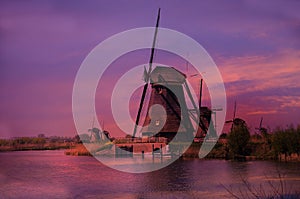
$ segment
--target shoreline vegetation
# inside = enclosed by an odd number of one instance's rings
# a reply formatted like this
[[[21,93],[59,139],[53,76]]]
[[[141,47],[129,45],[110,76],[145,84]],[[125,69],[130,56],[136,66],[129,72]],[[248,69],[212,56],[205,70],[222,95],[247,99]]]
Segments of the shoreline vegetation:
[[[56,136],[46,137],[42,134],[40,134],[36,137],[17,137],[9,139],[0,139],[0,152],[17,151],[41,150],[51,150],[68,149],[72,148],[76,146],[77,141],[75,138],[61,137]]]
[[[296,128],[292,126],[285,129],[278,128],[272,133],[262,132],[264,133],[252,135],[248,137],[242,134],[241,129],[235,129],[241,137],[239,137],[233,133],[228,134],[222,134],[214,147],[204,159],[230,159],[246,161],[249,160],[271,160],[292,162],[290,161],[300,162],[300,125]],[[9,151],[41,150],[51,150],[66,149],[65,154],[67,155],[82,156],[90,156],[91,154],[85,147],[77,135],[73,138],[51,136],[53,137],[46,137],[43,135],[39,135],[36,137],[23,137],[8,139],[0,139],[0,152]],[[182,156],[184,158],[198,158],[198,153],[202,143],[193,142]]]

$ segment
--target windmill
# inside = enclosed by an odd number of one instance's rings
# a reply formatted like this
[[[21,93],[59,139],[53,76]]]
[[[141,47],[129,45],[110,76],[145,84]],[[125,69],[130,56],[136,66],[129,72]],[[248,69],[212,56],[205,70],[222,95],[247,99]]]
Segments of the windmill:
[[[94,127],[94,122],[95,118],[93,118],[92,126],[91,129],[88,129],[88,132],[90,132],[90,142],[96,142],[101,140],[100,130],[99,129]]]
[[[263,117],[261,117],[260,123],[258,128],[254,128],[260,132],[260,134],[265,135],[267,133],[267,129],[263,127],[262,128],[263,121]]]
[[[198,124],[203,131],[207,132],[208,127],[203,118],[206,117],[209,125],[211,114],[211,112],[208,108],[204,110],[210,115],[205,114],[201,116],[200,113],[204,107],[201,107],[201,90],[200,95],[199,108],[196,104],[193,98],[186,80],[186,75],[173,67],[161,66],[156,66],[152,71],[152,66],[155,48],[157,34],[160,16],[160,10],[159,8],[156,24],[154,39],[152,45],[148,71],[144,68],[144,77],[145,83],[140,102],[132,137],[135,138],[141,115],[145,99],[146,93],[150,83],[152,88],[149,101],[146,115],[142,130],[142,135],[148,136],[163,137],[167,138],[169,141],[178,136],[180,140],[188,140],[194,137],[193,133],[195,130],[192,124],[191,119]],[[165,121],[162,121],[161,114],[152,114],[151,116],[150,110],[153,105],[159,105],[163,107],[166,112],[166,116]],[[193,107],[192,109],[188,109],[185,98],[186,93],[192,103]],[[202,89],[201,85],[200,89]]]
[[[198,105],[200,112],[199,124],[198,125],[199,127],[195,137],[197,139],[205,137],[208,131],[208,127],[211,121],[211,117],[213,113],[208,107],[204,106],[202,106],[202,99],[203,83],[203,79],[200,79],[200,83],[199,98],[199,105]],[[214,131],[212,131],[210,135],[212,137],[216,137],[216,132]],[[194,74],[193,76],[195,76]]]
[[[234,106],[233,119],[231,120],[226,121],[225,123],[232,123],[231,128],[230,132],[231,131],[232,132],[234,127],[237,126],[246,126],[246,122],[244,120],[240,118],[236,118],[237,104],[235,100]]]
[[[237,105],[235,100],[234,107],[233,116],[232,120],[229,120],[224,123],[232,123],[231,128],[231,132],[233,129],[234,122],[236,118],[235,119],[236,115],[236,109]]]

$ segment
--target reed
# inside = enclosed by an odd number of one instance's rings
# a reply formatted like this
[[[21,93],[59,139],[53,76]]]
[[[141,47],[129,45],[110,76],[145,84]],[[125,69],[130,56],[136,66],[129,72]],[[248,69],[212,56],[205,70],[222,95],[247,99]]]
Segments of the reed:
[[[91,153],[87,150],[83,144],[77,144],[74,148],[68,149],[65,151],[65,155],[80,156],[91,156]]]
[[[241,178],[242,183],[242,187],[238,187],[238,191],[234,190],[234,187],[230,186],[231,187],[226,187],[225,185],[221,184],[224,188],[229,194],[232,198],[241,199],[249,198],[264,199],[300,199],[300,192],[295,190],[292,190],[292,188],[287,186],[287,182],[284,178],[284,176],[279,172],[281,171],[277,170],[277,175],[278,173],[277,180],[275,181],[271,181],[271,179],[266,176],[264,177],[267,179],[266,183],[262,184],[261,184],[257,187],[252,184],[246,179],[242,177]]]

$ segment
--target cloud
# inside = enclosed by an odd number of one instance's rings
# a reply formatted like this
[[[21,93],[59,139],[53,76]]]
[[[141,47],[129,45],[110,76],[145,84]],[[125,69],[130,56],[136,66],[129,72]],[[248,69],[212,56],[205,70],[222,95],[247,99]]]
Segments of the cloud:
[[[272,114],[279,113],[275,110],[272,110],[268,111],[255,111],[247,113],[247,115],[261,115]]]
[[[279,103],[281,109],[282,107],[282,109],[289,108],[300,108],[300,96],[270,96],[266,97],[267,100],[271,100],[276,102]]]
[[[229,95],[237,95],[250,92],[261,91],[273,88],[296,88],[300,87],[300,81],[298,77],[300,76],[300,51],[296,51],[289,49],[280,52],[272,55],[265,55],[247,56],[224,59],[221,65],[220,69],[224,80],[226,84],[231,90],[228,91]]]

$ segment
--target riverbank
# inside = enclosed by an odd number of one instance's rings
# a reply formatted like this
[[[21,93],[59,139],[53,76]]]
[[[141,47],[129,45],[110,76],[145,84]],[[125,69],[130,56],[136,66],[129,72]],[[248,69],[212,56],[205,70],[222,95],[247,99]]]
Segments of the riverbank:
[[[232,154],[228,148],[227,144],[226,139],[220,139],[213,148],[207,155],[204,159],[214,159],[237,160],[241,161],[262,160],[270,160],[290,162],[300,162],[300,155],[297,153],[278,153],[270,146],[261,141],[253,141],[249,142],[247,146],[244,147],[248,149],[248,154],[244,155],[238,155]],[[183,155],[184,158],[198,158],[199,148],[200,148],[198,144],[199,143],[192,143],[192,144]]]
[[[78,143],[79,138],[64,137],[54,136],[46,137],[45,135],[41,134],[36,137],[18,137],[7,139],[0,139],[0,152],[13,151],[20,151],[41,150],[52,150],[67,149],[75,147],[76,143]]]
[[[260,160],[272,160],[277,161],[296,162],[300,162],[300,157],[298,154],[294,153],[290,154],[291,155],[285,154],[278,154],[277,156],[271,151],[268,152],[264,154],[261,152],[259,152],[259,147],[251,154],[243,156],[232,156],[224,143],[217,142],[217,143],[204,159],[212,159],[235,160],[245,161]],[[78,156],[92,156],[92,155],[86,148],[83,144],[77,144],[67,149],[66,148],[65,155]],[[201,145],[200,143],[192,143],[191,145],[182,156],[182,158],[191,159],[195,158],[199,158],[199,156],[198,156]]]
[[[272,134],[257,135],[252,135],[247,144],[241,146],[243,149],[243,154],[235,154],[229,143],[230,138],[226,135],[221,135],[216,144],[212,143],[214,145],[212,150],[205,156],[205,159],[231,159],[247,161],[248,160],[272,160],[292,162],[300,162],[300,127],[296,129],[291,128],[286,130],[280,130],[276,131]],[[80,156],[90,156],[93,154],[97,154],[116,153],[111,150],[115,143],[122,148],[121,144],[115,140],[113,143],[91,142],[86,143],[86,146],[88,146],[89,150],[81,143],[78,136],[71,138],[54,136],[50,137],[37,136],[39,137],[23,137],[8,139],[9,140],[0,139],[0,152],[11,151],[47,150],[51,150],[66,149],[65,154],[67,155]],[[149,141],[150,146],[154,147],[156,151],[162,149],[162,153],[177,155],[182,153],[177,153],[184,150],[181,148],[189,143],[173,143],[168,145],[168,149],[164,148],[161,143],[159,148]],[[202,141],[192,143],[182,156],[184,158],[198,158],[199,151],[202,145]],[[127,141],[126,145],[129,151],[131,146],[133,153],[137,153],[148,152],[143,148],[142,150],[138,145],[143,145],[142,141],[140,144],[135,142],[132,144],[138,144],[134,148]]]
[[[17,151],[23,151],[40,150],[52,150],[69,149],[77,146],[73,145],[75,144],[65,143],[51,143],[47,144],[21,144],[13,146],[0,146],[0,152]]]
[[[228,160],[233,159],[246,161],[255,160],[271,160],[291,162],[300,162],[300,157],[297,153],[287,154],[278,154],[277,156],[271,151],[263,153],[257,149],[256,152],[245,156],[231,156],[228,151],[225,145],[218,142],[205,158],[206,159],[223,159]],[[86,148],[83,144],[79,143],[48,143],[46,144],[25,144],[14,146],[0,146],[0,152],[17,151],[45,150],[56,150],[65,149],[65,155],[78,156],[93,156]],[[181,157],[189,159],[194,158],[198,158],[199,150],[201,146],[199,143],[193,143],[186,151]]]

